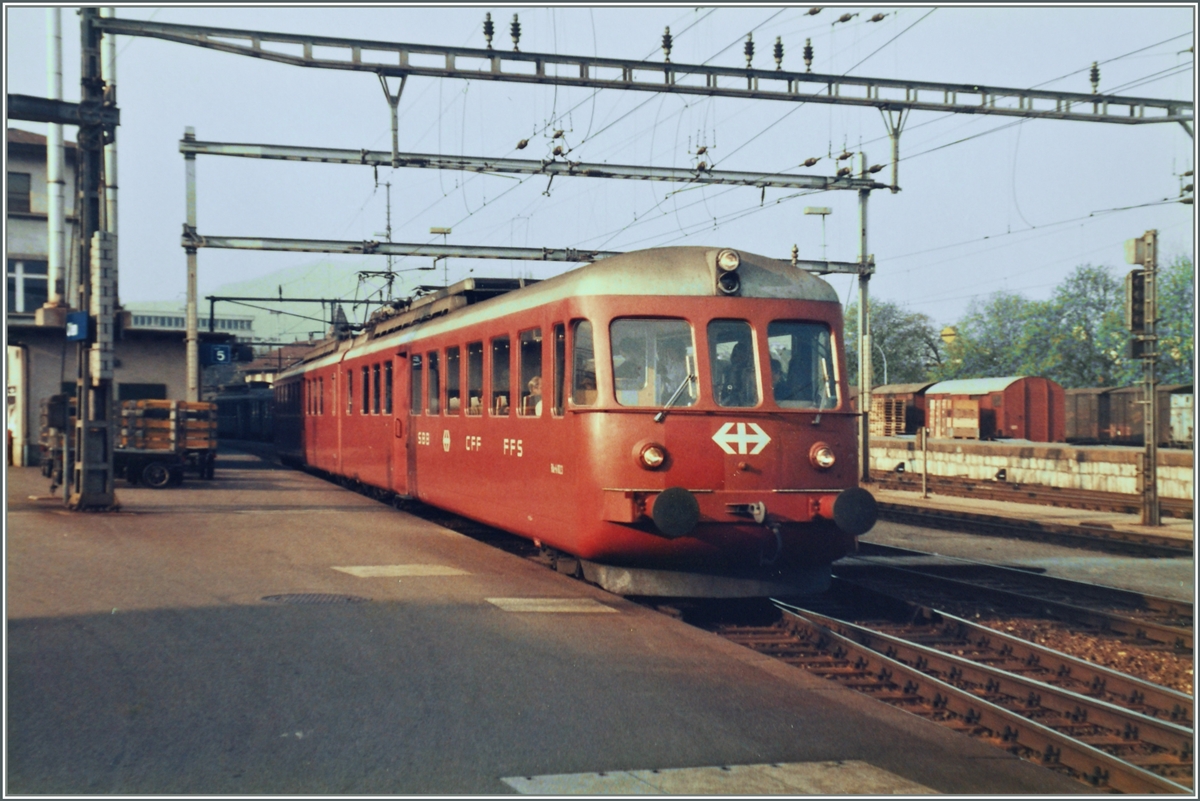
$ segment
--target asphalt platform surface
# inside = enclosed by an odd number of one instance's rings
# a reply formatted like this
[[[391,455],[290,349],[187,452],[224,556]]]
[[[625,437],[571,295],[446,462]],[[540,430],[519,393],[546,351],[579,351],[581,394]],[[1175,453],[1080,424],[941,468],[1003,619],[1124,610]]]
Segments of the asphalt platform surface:
[[[47,495],[48,481],[33,467],[7,470],[7,794],[465,794],[629,790],[630,783],[709,776],[729,793],[813,792],[912,792],[914,786],[943,794],[1075,794],[1086,786],[640,606],[309,475],[280,468],[249,454],[222,453],[215,482],[189,479],[182,487],[160,491],[119,485],[119,513],[75,514]],[[363,602],[288,604],[263,599],[285,594],[357,597]],[[826,783],[769,785],[769,774],[804,782],[820,773]]]

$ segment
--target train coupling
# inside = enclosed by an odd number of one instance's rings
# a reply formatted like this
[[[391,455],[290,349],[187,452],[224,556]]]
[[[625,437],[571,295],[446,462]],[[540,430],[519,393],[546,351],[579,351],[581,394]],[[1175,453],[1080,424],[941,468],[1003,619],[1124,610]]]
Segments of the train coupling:
[[[767,511],[765,502],[756,502],[752,503],[729,503],[725,504],[727,512],[732,515],[748,517],[753,519],[755,523],[764,524],[767,517]]]

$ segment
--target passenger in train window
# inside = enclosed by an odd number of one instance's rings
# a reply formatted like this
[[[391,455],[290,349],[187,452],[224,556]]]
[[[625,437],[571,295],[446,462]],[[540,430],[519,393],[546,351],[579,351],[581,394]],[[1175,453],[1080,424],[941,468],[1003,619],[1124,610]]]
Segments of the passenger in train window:
[[[542,385],[541,377],[535,375],[528,381],[528,393],[523,400],[523,414],[541,417],[542,410]]]

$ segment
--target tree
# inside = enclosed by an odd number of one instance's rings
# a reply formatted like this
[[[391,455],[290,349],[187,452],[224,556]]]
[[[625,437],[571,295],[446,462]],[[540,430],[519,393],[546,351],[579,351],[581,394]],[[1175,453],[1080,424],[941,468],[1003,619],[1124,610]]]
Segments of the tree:
[[[1067,388],[1112,386],[1118,383],[1127,348],[1123,342],[1129,338],[1123,327],[1124,287],[1108,268],[1081,264],[1056,288],[1052,298],[1050,313],[1057,331],[1045,361],[1045,375]]]
[[[1178,255],[1158,271],[1157,289],[1158,313],[1157,329],[1159,358],[1157,364],[1157,376],[1162,383],[1194,383],[1194,332],[1195,310],[1194,288],[1195,276],[1193,260],[1185,255]]]
[[[923,382],[927,380],[931,370],[941,359],[939,335],[931,319],[925,314],[904,311],[898,304],[872,299],[869,303],[872,350],[872,376],[874,385]],[[858,347],[857,304],[853,303],[845,311],[845,342],[850,385],[856,387],[858,379]]]
[[[1053,309],[1050,302],[1029,300],[1018,294],[1002,291],[971,302],[966,314],[955,327],[957,335],[946,348],[943,361],[932,373],[936,380],[959,378],[994,377],[1017,375],[1045,375],[1050,352],[1047,346],[1056,338]]]

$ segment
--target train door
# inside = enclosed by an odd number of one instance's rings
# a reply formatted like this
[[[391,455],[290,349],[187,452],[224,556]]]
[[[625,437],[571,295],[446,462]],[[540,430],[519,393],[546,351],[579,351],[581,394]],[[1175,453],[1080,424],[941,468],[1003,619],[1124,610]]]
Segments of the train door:
[[[418,355],[416,364],[409,364],[407,351],[401,351],[387,363],[395,366],[391,370],[392,411],[391,454],[389,461],[389,478],[392,491],[403,496],[416,496],[415,450],[411,428],[409,411],[415,398],[420,401],[420,363]],[[417,377],[415,384],[416,389],[412,389],[414,373]]]

